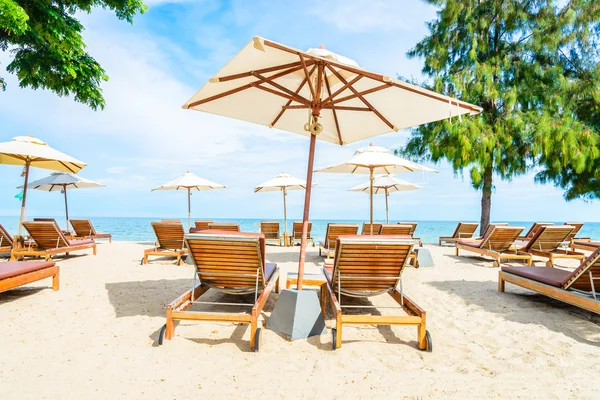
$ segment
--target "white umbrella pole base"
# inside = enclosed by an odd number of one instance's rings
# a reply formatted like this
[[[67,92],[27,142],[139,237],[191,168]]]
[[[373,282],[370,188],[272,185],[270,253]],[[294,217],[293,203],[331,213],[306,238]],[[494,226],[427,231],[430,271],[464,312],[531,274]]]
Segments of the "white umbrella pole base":
[[[305,339],[309,337],[326,334],[326,330],[325,321],[321,312],[321,308],[318,296],[316,292],[311,290],[283,290],[280,294],[277,302],[267,322],[267,329],[271,330],[283,337],[289,340]]]

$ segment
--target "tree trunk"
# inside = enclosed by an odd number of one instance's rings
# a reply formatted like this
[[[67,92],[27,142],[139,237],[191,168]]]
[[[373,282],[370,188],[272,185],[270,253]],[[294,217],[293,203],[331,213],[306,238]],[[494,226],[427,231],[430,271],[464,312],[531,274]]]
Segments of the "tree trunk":
[[[487,167],[484,172],[484,179],[482,192],[481,205],[480,235],[482,237],[488,227],[490,222],[491,210],[491,200],[493,185],[492,176],[493,178],[493,171],[491,167]]]

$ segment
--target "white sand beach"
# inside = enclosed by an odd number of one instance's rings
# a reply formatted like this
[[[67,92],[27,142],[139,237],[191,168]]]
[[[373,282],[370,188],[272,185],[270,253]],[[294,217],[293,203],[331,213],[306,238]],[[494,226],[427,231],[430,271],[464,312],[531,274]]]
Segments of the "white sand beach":
[[[222,323],[180,323],[173,339],[158,347],[158,331],[165,322],[165,306],[191,286],[193,266],[175,266],[170,259],[155,259],[147,265],[139,265],[145,244],[116,242],[99,245],[97,257],[90,254],[57,260],[61,270],[61,289],[56,293],[50,289],[50,279],[0,294],[0,319],[3,333],[0,355],[0,399],[144,399],[239,398],[453,398],[598,399],[600,368],[600,317],[508,284],[506,293],[497,293],[497,268],[479,258],[455,257],[453,248],[430,247],[436,267],[404,270],[404,291],[427,312],[427,324],[433,340],[432,354],[416,349],[416,327],[344,326],[342,349],[331,351],[331,335],[290,342],[265,329],[260,353],[250,352],[248,326]],[[268,259],[287,271],[296,268],[298,248],[268,247]],[[320,261],[316,249],[310,248],[307,266],[316,273]],[[268,317],[279,295],[273,293],[264,310],[263,321]],[[372,299],[374,305],[393,305],[388,295]],[[559,266],[575,267],[575,262],[559,261]],[[223,296],[212,292],[212,298]]]

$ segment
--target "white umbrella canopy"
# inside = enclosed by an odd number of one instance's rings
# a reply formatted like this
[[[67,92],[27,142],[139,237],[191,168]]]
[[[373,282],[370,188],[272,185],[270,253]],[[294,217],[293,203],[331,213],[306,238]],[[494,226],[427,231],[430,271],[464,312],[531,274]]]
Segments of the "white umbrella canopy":
[[[280,191],[283,193],[284,213],[284,233],[287,247],[288,228],[287,230],[287,210],[286,199],[288,190],[306,190],[306,181],[305,181],[282,172],[274,178],[263,183],[255,187],[254,192],[269,192]]]
[[[391,151],[382,147],[374,146],[371,144],[370,146],[356,150],[355,154],[350,160],[340,164],[328,167],[315,171],[316,172],[362,174],[370,174],[369,190],[370,196],[370,214],[371,234],[373,234],[373,207],[374,173],[386,173],[384,174],[424,171],[425,172],[439,172],[433,169],[399,157],[394,155]]]
[[[69,216],[68,212],[67,189],[78,189],[100,187],[106,186],[102,184],[79,176],[72,173],[56,172],[58,173],[53,173],[49,176],[29,183],[29,186],[34,189],[52,192],[60,191],[64,194],[66,223],[66,228],[68,231],[68,226]],[[22,185],[17,188],[22,189]]]
[[[386,206],[386,223],[389,223],[389,210],[388,197],[390,193],[401,191],[410,191],[420,189],[422,189],[422,187],[406,181],[397,178],[391,174],[385,174],[383,175],[375,176],[373,182],[373,195],[381,194],[385,194]],[[354,187],[348,190],[351,191],[355,191],[359,192],[370,193],[371,185],[369,181],[365,183]]]
[[[355,61],[327,50],[323,47],[305,52],[256,36],[193,96],[183,105],[183,109],[191,109],[229,117],[280,129],[310,137],[302,236],[298,270],[298,290],[301,290],[305,257],[316,138],[341,145],[386,133],[448,118],[469,114],[473,115],[482,112],[480,107],[409,84],[396,79],[364,70]]]
[[[191,225],[191,203],[190,199],[192,190],[201,191],[206,191],[214,189],[224,189],[227,187],[225,186],[200,177],[189,171],[187,171],[184,175],[151,190],[153,191],[174,190],[186,190],[188,194],[188,230]]]
[[[0,164],[17,165],[21,165],[25,167],[25,181],[23,187],[23,195],[18,235],[21,236],[23,217],[24,219],[29,172],[30,166],[58,171],[76,173],[86,166],[87,164],[81,161],[54,149],[41,140],[30,136],[18,136],[13,138],[11,142],[4,142],[0,143]]]

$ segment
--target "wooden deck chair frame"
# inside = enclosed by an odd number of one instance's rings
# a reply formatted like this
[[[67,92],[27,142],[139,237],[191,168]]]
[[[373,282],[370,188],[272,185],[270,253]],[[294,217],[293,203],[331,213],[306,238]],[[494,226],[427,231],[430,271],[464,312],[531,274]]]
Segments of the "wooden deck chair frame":
[[[593,252],[600,248],[600,242],[588,240],[589,239],[574,239],[571,243],[571,248],[574,250],[579,250]]]
[[[585,260],[585,254],[571,250],[567,241],[575,227],[568,225],[548,225],[540,227],[529,241],[526,246],[522,247],[521,250],[539,257],[547,258],[546,267],[553,267],[555,259],[575,259],[581,261]]]
[[[363,222],[361,234],[364,235],[370,235],[370,231],[371,223],[365,222],[364,224]],[[379,234],[379,231],[382,225],[382,223],[373,223],[373,234],[375,235]]]
[[[507,282],[581,308],[595,313],[600,315],[600,249],[596,249],[591,255],[584,260],[578,268],[569,274],[565,279],[565,283],[559,287],[544,283],[540,281],[518,275],[505,271],[499,271],[498,292],[505,292],[506,281]],[[546,271],[550,272],[551,270],[544,268],[540,268]]]
[[[411,233],[410,233],[415,243],[418,243],[419,247],[423,247],[422,239],[414,237],[415,232],[418,225],[418,223],[416,222],[399,222],[396,224],[401,225],[410,225],[412,228]]]
[[[544,226],[553,226],[554,224],[555,223],[547,222],[534,222],[525,235],[520,235],[516,240],[527,241],[532,238],[539,229]]]
[[[292,229],[292,233],[290,237],[290,245],[294,245],[301,242],[302,236],[302,222],[294,221]],[[307,240],[307,244],[310,242],[314,248],[315,242],[313,237],[311,235],[312,226],[312,222],[308,222]]]
[[[208,230],[209,228],[209,224],[211,224],[215,222],[211,220],[195,220],[194,223],[196,229]]]
[[[469,239],[473,237],[479,225],[478,223],[463,222],[459,222],[456,227],[454,233],[449,237],[439,237],[439,246],[442,246],[442,243],[451,243],[456,244],[457,241],[463,239]]]
[[[93,255],[97,255],[97,244],[93,241],[84,244],[72,243],[79,241],[74,239],[68,239],[55,222],[47,221],[24,221],[22,224],[28,232],[31,238],[24,247],[14,248],[11,252],[11,261],[19,260],[28,257],[40,257],[49,260],[55,255],[64,254],[68,257],[71,252],[89,249],[93,249]],[[48,234],[53,235],[52,239],[55,247],[45,246],[41,243],[48,240]]]
[[[185,246],[184,239],[185,232],[181,221],[171,222],[164,222],[152,222],[152,227],[156,237],[155,247],[144,250],[144,255],[141,264],[143,265],[148,264],[148,259],[151,256],[166,257],[176,257],[176,265],[181,265],[184,256],[188,254],[188,250]],[[178,232],[173,232],[165,231],[165,228],[170,228],[171,231],[176,230]],[[177,238],[173,237],[177,233]],[[175,247],[176,243],[179,247]],[[180,228],[180,233],[178,228]]]
[[[209,229],[212,230],[229,231],[236,232],[240,232],[240,226],[238,223],[228,222],[214,222],[209,224]]]
[[[391,325],[418,326],[417,338],[418,346],[421,350],[432,351],[432,339],[426,328],[426,312],[422,309],[403,292],[402,281],[402,272],[408,261],[408,256],[412,252],[414,244],[412,241],[391,236],[371,236],[355,235],[338,237],[336,246],[335,259],[330,280],[324,267],[323,271],[326,277],[326,282],[321,286],[320,299],[323,316],[326,317],[327,298],[329,298],[330,306],[335,318],[335,326],[332,330],[332,346],[334,350],[341,348],[342,344],[342,333],[343,325]],[[407,316],[394,316],[354,315],[344,314],[344,308],[382,308],[375,306],[362,306],[343,305],[341,301],[341,295],[364,298],[388,293],[399,305],[393,308],[403,309]],[[396,269],[397,274],[382,275],[377,273],[377,265],[387,267],[380,269],[382,273]],[[363,284],[362,291],[357,288],[348,288],[348,281],[356,285]],[[365,275],[361,277],[361,269],[366,266]],[[341,269],[348,271],[348,275],[342,275]],[[349,266],[339,266],[348,262]],[[374,257],[370,257],[375,253],[379,253]],[[388,254],[382,253],[387,250]],[[385,262],[386,258],[391,261]]]
[[[10,253],[13,247],[14,241],[12,237],[0,223],[0,253]]]
[[[8,278],[0,279],[0,293],[6,291],[48,278],[52,278],[52,287],[53,291],[59,291],[59,274],[60,276],[59,268],[56,264],[52,263],[53,265],[48,267],[16,275]],[[18,263],[22,265],[22,262]]]
[[[285,238],[280,235],[280,223],[277,221],[260,221],[260,233],[265,234],[265,240],[267,243],[272,242],[276,242],[278,246],[282,246]]]
[[[108,233],[98,232],[95,229],[90,219],[71,219],[69,221],[75,233],[75,238],[90,239],[98,240],[99,239],[108,239],[110,244],[112,242],[112,235]]]
[[[328,223],[326,230],[326,234],[323,242],[319,242],[319,256],[323,256],[323,251],[327,259],[331,258],[335,251],[335,246],[337,242],[337,237],[341,235],[355,235],[358,233],[359,225],[355,224],[348,224]]]
[[[73,236],[71,231],[69,231],[67,226],[67,230],[62,230],[62,229],[58,223],[55,218],[44,217],[40,218],[41,217],[32,218],[34,222],[53,222],[63,233],[67,238],[71,238]]]
[[[532,265],[532,254],[519,250],[514,246],[514,242],[519,234],[525,228],[500,225],[493,227],[479,243],[478,248],[468,241],[460,241],[456,242],[456,256],[459,256],[459,250],[462,250],[493,258],[494,260],[493,267],[499,267],[502,260],[521,260],[527,263],[528,267]]]
[[[174,336],[175,322],[181,320],[242,323],[250,325],[250,346],[253,351],[260,351],[261,330],[258,326],[258,320],[271,292],[274,287],[279,291],[279,269],[275,264],[273,272],[267,278],[265,274],[264,236],[259,234],[221,232],[213,234],[185,234],[186,245],[190,250],[190,256],[195,266],[192,288],[181,295],[167,306],[166,315],[166,323],[159,334],[159,345],[163,343],[163,338],[170,340]],[[201,301],[197,300],[211,288],[225,293],[242,295],[254,293],[254,303],[230,303]],[[250,314],[187,311],[194,304],[252,307]],[[254,261],[256,265],[256,272],[252,273],[243,270],[248,268],[248,264],[244,265],[240,260],[249,255],[256,255],[256,260],[249,260],[250,264]],[[231,255],[232,259],[221,261],[227,264],[219,270],[219,257],[212,252],[220,246],[221,251]],[[247,286],[240,288],[235,286],[245,285],[241,282],[245,281]]]

